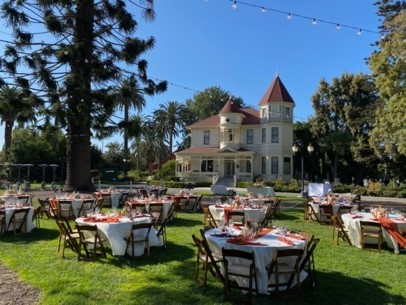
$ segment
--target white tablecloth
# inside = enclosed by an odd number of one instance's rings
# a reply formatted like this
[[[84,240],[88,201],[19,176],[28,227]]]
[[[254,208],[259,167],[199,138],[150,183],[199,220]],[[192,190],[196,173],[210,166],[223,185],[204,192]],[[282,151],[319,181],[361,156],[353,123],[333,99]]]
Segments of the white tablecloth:
[[[126,247],[126,242],[124,238],[129,236],[131,229],[133,223],[151,223],[151,217],[139,217],[132,220],[128,218],[120,218],[120,222],[114,222],[110,223],[106,222],[85,222],[83,217],[81,217],[76,219],[76,223],[80,224],[84,224],[97,225],[98,230],[102,236],[108,239],[110,245],[112,250],[112,254],[117,256],[121,256],[125,255]],[[152,227],[149,237],[149,241],[150,247],[162,245],[162,241],[158,238],[156,234],[156,230]],[[144,248],[142,244],[140,244],[135,246],[135,257],[144,254]]]
[[[329,193],[327,192],[332,189],[332,186],[328,183],[309,183],[308,186],[308,195],[311,196],[315,196],[320,197],[325,196]]]
[[[358,212],[355,214],[346,214],[342,215],[342,219],[344,224],[349,230],[349,236],[351,240],[352,245],[357,247],[361,247],[360,240],[360,231],[361,233],[360,222],[361,220],[368,221],[373,221],[371,213],[367,212]],[[394,251],[399,254],[399,249],[398,244],[387,231],[383,228],[382,232],[384,240],[390,248],[395,250]],[[397,227],[399,228],[400,232],[404,232],[406,229],[406,220],[402,220],[398,219],[399,215],[389,215],[391,219],[395,222]],[[377,243],[376,240],[368,240],[368,243]]]
[[[7,204],[15,204],[19,203],[23,204],[32,205],[32,200],[31,196],[27,195],[2,195],[4,196],[0,196],[0,200],[5,202]]]
[[[31,232],[34,227],[33,218],[34,207],[24,207],[24,209],[29,209],[25,225],[22,230],[27,233]],[[9,224],[13,213],[15,209],[16,208],[10,207],[5,208],[6,225],[5,230],[7,230]],[[8,231],[12,231],[13,230],[13,226],[11,225]],[[22,215],[18,215],[17,217],[21,219]]]
[[[222,248],[242,250],[248,252],[254,252],[256,266],[257,268],[258,292],[262,294],[267,294],[268,286],[268,275],[266,266],[270,264],[274,254],[277,249],[296,248],[301,249],[305,249],[306,245],[306,241],[287,237],[290,240],[295,244],[289,245],[277,239],[281,236],[276,234],[276,231],[272,231],[266,235],[254,241],[266,244],[266,246],[246,245],[239,245],[226,242],[228,237],[216,237],[211,234],[221,233],[221,229],[213,229],[205,232],[205,235],[210,247],[213,252],[222,253]],[[248,286],[248,279],[238,278],[237,281],[239,285]],[[307,275],[306,272],[301,272],[301,282],[305,279]]]
[[[251,219],[257,222],[261,222],[264,218],[266,214],[267,208],[267,206],[264,206],[264,207],[256,209],[250,208],[244,208],[244,220]],[[223,225],[224,217],[224,207],[218,207],[215,205],[210,205],[209,207],[210,211],[212,214],[214,219],[219,226]]]

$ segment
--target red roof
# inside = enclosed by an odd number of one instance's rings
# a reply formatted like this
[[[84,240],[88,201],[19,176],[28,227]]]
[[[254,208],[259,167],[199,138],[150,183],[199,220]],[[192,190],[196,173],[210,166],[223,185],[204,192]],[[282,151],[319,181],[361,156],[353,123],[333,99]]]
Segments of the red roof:
[[[255,125],[260,124],[260,120],[259,113],[256,109],[250,108],[239,108],[238,106],[234,106],[236,107],[233,112],[242,114],[244,117],[241,123],[241,125]],[[192,124],[192,125],[188,126],[188,128],[209,128],[218,127],[220,123],[220,118],[217,114],[207,118]]]
[[[276,77],[262,98],[259,103],[259,105],[263,105],[267,104],[271,102],[287,102],[294,103],[294,101],[280,79],[278,75]]]
[[[229,99],[223,107],[220,112],[220,114],[229,113],[240,113],[240,107],[239,109],[238,105],[234,104],[233,99],[232,101],[231,95]]]

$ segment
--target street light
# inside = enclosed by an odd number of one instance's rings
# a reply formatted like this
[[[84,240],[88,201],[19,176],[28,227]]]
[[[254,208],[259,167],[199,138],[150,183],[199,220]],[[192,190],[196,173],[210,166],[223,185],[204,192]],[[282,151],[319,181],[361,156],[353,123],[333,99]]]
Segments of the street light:
[[[304,155],[302,151],[303,147],[303,144],[301,140],[296,140],[298,141],[295,141],[292,147],[292,151],[294,155],[299,152],[301,153],[301,196],[304,197]],[[307,146],[307,151],[308,151],[310,155],[314,150],[314,148],[311,143]]]

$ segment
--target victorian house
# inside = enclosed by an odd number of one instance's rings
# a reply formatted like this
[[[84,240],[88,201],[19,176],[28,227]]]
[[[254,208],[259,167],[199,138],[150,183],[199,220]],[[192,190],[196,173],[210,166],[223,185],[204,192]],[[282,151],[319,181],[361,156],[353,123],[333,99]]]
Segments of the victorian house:
[[[293,109],[295,105],[294,101],[278,76],[277,75],[259,102],[259,110],[251,108],[239,108],[230,98],[218,114],[197,122],[189,126],[191,141],[191,148],[175,153],[177,162],[176,171],[177,176],[189,181],[209,181],[214,184],[220,182],[230,186],[235,185],[236,181],[256,181],[257,178],[290,180],[292,175]]]

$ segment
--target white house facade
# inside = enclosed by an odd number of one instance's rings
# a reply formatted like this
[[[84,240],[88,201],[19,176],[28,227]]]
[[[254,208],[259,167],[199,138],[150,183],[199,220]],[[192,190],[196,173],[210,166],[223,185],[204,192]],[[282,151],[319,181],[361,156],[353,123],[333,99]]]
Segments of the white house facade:
[[[229,99],[218,115],[212,116],[188,126],[191,132],[191,148],[176,153],[176,175],[186,180],[217,182],[223,180],[233,181],[234,186],[237,181],[253,181],[257,178],[291,180],[293,170],[292,148],[293,138],[293,109],[296,104],[277,75],[259,103],[259,110],[251,108],[240,108]]]

